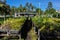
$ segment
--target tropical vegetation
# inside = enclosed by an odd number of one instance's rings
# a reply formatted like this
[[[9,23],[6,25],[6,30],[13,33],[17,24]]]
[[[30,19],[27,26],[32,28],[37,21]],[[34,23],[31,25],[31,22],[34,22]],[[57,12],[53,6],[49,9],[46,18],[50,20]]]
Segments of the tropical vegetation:
[[[36,25],[38,29],[42,32],[49,32],[55,30],[56,31],[60,29],[60,13],[55,11],[57,10],[53,8],[53,6],[52,2],[49,2],[47,7],[45,11],[41,10],[41,8],[39,8],[35,7],[32,3],[28,3],[28,1],[25,5],[24,7],[21,3],[20,6],[18,8],[14,6],[11,7],[5,3],[3,4],[0,3],[0,15],[5,15],[5,17],[6,19],[6,15],[14,15],[16,13],[24,12],[33,13],[37,13],[37,15],[31,18],[33,23],[35,24],[35,27]],[[11,28],[12,29],[16,30],[20,30],[26,19],[25,17],[13,18],[15,17],[10,17],[8,18],[4,21],[4,19],[5,18],[0,18],[0,21],[1,25],[8,25],[9,24]],[[33,26],[32,28],[28,34],[31,36],[32,40],[38,39],[37,38],[37,36],[34,32]],[[4,22],[3,24],[3,20]],[[58,15],[58,16],[57,17],[57,15]]]

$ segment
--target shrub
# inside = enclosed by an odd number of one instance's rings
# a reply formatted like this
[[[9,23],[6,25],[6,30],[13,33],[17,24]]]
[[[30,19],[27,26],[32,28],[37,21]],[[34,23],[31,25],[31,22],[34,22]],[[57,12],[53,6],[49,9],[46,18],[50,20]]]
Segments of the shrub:
[[[23,24],[25,20],[25,18],[23,17],[19,18],[11,18],[7,19],[3,25],[10,24],[11,29],[17,30],[21,29],[21,27]]]

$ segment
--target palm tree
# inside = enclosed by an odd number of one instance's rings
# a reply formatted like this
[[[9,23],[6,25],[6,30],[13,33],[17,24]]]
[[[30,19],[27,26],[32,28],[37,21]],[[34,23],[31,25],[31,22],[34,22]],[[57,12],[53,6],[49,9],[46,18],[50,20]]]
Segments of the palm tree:
[[[25,6],[26,10],[26,12],[29,12],[29,3],[27,2]]]
[[[17,8],[18,13],[20,13],[20,8]]]
[[[16,7],[14,6],[12,6],[11,10],[12,14],[14,14],[16,10]]]
[[[21,3],[20,6],[20,12],[23,12],[23,7]]]
[[[43,11],[39,8],[37,8],[36,11],[38,14],[39,15],[43,13]]]
[[[1,11],[2,15],[4,15],[4,21],[6,20],[6,16],[7,14],[10,14],[10,6],[9,5],[6,5],[5,4],[2,6],[0,11]],[[5,22],[4,22],[5,23]]]
[[[32,4],[31,2],[29,6],[30,6],[30,11],[33,12],[35,8]]]
[[[26,12],[26,7],[24,7],[23,10],[23,12]]]
[[[27,2],[25,6],[28,8],[29,8],[29,3]]]

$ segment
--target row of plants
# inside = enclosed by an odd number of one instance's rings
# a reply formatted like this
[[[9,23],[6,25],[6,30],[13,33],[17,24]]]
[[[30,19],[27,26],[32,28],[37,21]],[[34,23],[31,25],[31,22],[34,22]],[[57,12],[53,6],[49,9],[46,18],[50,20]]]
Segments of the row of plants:
[[[41,16],[36,16],[32,18],[32,20],[36,27],[37,26],[37,28],[40,30],[40,33],[42,33],[43,35],[46,35],[46,37],[49,37],[47,35],[51,35],[52,34],[53,35],[54,32],[54,35],[60,35],[57,33],[60,32],[60,19],[59,18],[53,18],[54,17],[50,18],[46,16],[45,17],[41,17]],[[56,38],[57,36],[55,36]],[[32,31],[33,31],[33,30]],[[32,32],[33,33],[33,32]],[[56,33],[55,32],[56,32]],[[41,35],[40,35],[41,36]],[[55,38],[54,38],[55,39]],[[48,40],[49,40],[49,39]]]
[[[5,17],[7,18],[1,17],[0,18],[0,24],[3,24],[4,22],[4,20],[6,20],[12,17]]]
[[[51,18],[44,16],[46,17],[36,16],[32,18],[32,22],[38,27],[41,32],[45,32],[49,30],[51,31],[54,30],[59,30],[60,26],[60,19],[58,18]],[[1,25],[4,25],[9,24],[12,30],[13,29],[17,30],[21,29],[21,25],[23,25],[23,24],[26,19],[25,17],[20,17],[22,18],[10,18],[5,21],[6,22]],[[27,34],[30,35],[32,40],[36,40],[37,38],[37,36],[34,32],[34,28],[32,27],[31,31]]]
[[[11,29],[16,30],[20,30],[26,19],[25,17],[20,17],[22,18],[10,18],[5,21],[6,22],[1,25],[11,25],[8,27],[11,27]],[[32,28],[28,34],[30,36],[31,40],[36,40],[37,39],[37,35],[34,33],[34,28],[32,26]],[[4,37],[1,39],[8,40],[9,36],[8,38]],[[13,40],[15,40],[14,38]],[[16,40],[18,40],[17,38]]]
[[[43,26],[49,25],[55,28],[54,24],[55,25],[58,26],[56,29],[60,26],[60,19],[58,18],[49,18],[45,16],[46,17],[36,16],[32,18],[32,22],[34,22],[34,24],[40,28]],[[5,21],[6,22],[1,25],[11,24],[10,25],[12,29],[16,28],[14,29],[19,29],[19,27],[23,24],[26,19],[25,17],[20,17],[22,18],[10,18]]]
[[[25,17],[21,17],[17,18],[18,17],[14,18],[10,18],[12,17],[8,18],[4,21],[4,17],[2,21],[4,22],[1,22],[1,27],[4,27],[2,26],[7,27],[5,26],[6,24],[9,28],[8,29],[10,28],[10,30],[20,30],[26,19]],[[0,40],[19,40],[14,37],[14,39],[8,39],[12,37],[2,37]]]
[[[58,18],[52,18],[46,17],[36,16],[32,18],[32,20],[35,24],[36,25],[40,28],[40,31],[45,30],[43,29],[49,28],[51,30],[56,29],[57,31],[60,27],[60,19]]]
[[[18,18],[9,18],[5,21],[4,22],[2,25],[2,26],[5,25],[9,25],[10,28],[14,30],[18,30],[22,28],[21,27],[25,21],[27,19],[25,17],[22,17]]]

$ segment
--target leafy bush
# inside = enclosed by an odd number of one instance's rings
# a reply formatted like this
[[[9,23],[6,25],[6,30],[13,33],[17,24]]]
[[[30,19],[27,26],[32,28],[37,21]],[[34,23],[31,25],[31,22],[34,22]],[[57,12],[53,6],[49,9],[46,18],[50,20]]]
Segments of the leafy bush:
[[[23,24],[25,20],[25,17],[20,17],[22,18],[11,18],[7,19],[3,25],[9,24],[11,29],[19,30]]]
[[[36,16],[32,18],[32,20],[35,24],[36,25],[40,28],[40,31],[43,31],[41,30],[45,31],[45,29],[52,30],[59,30],[60,26],[60,19],[56,18],[51,18],[38,16]]]

